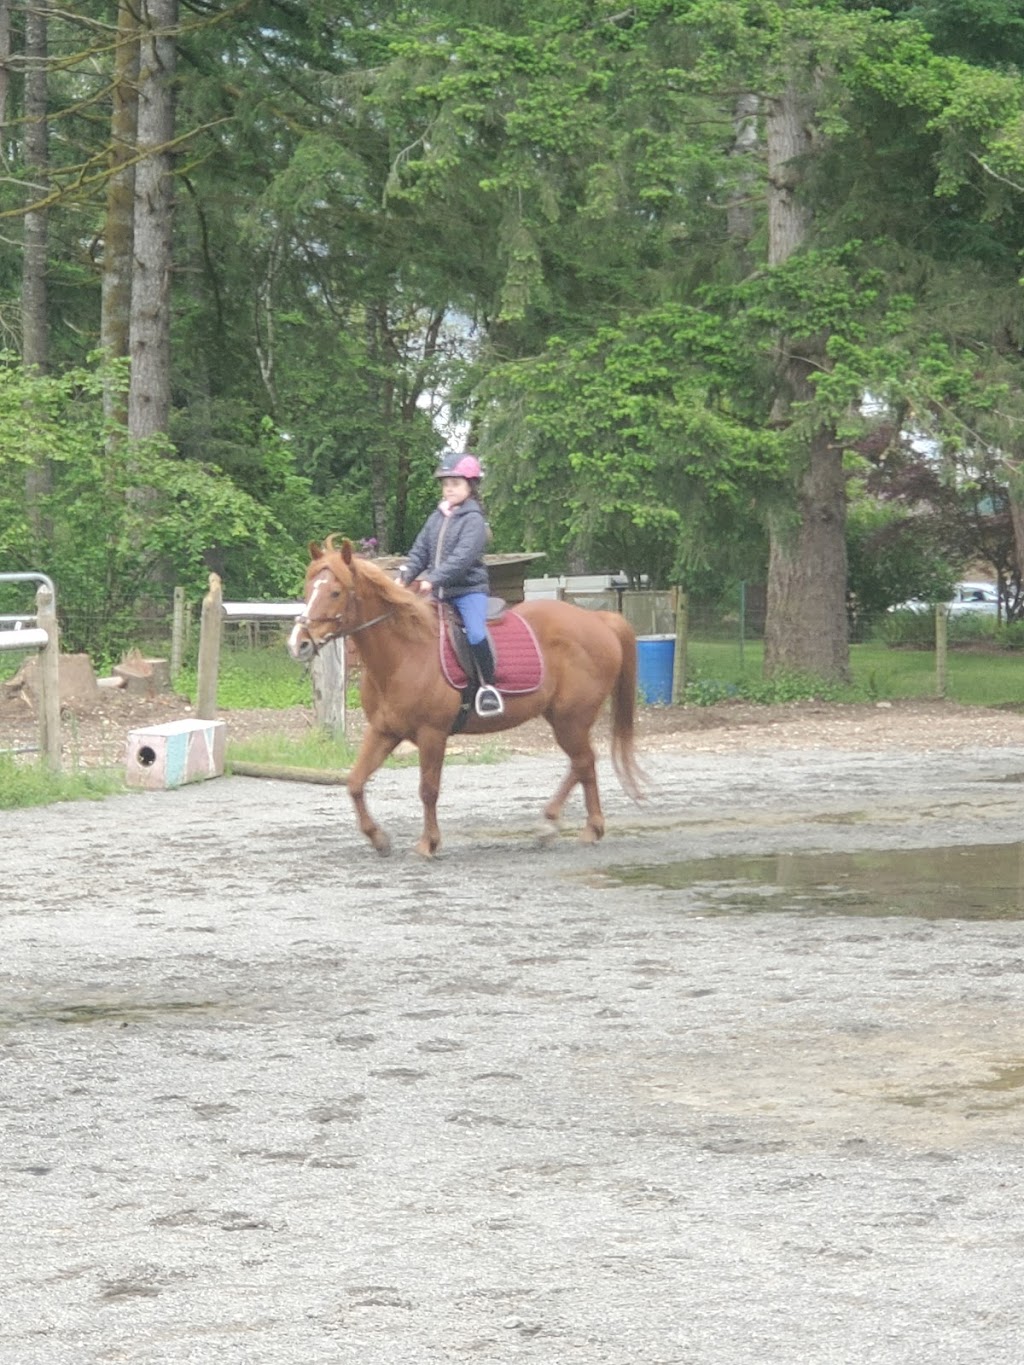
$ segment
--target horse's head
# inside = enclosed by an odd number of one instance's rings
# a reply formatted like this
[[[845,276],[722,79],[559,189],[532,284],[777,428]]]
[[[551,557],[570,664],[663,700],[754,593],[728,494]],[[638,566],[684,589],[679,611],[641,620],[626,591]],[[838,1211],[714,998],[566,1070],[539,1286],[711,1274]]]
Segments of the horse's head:
[[[292,657],[301,662],[308,662],[322,646],[332,640],[351,633],[359,624],[359,606],[352,567],[353,550],[350,540],[344,539],[339,550],[329,536],[322,546],[316,542],[309,543],[311,562],[307,570],[304,591],[305,609],[296,619],[288,640],[288,650]]]
[[[386,621],[399,630],[424,629],[430,634],[431,610],[373,561],[357,557],[349,540],[343,538],[340,548],[335,547],[331,536],[321,545],[313,541],[310,545],[311,562],[307,570],[304,593],[305,609],[297,618],[288,640],[288,649],[294,659],[307,663],[324,644],[332,640],[356,634]]]

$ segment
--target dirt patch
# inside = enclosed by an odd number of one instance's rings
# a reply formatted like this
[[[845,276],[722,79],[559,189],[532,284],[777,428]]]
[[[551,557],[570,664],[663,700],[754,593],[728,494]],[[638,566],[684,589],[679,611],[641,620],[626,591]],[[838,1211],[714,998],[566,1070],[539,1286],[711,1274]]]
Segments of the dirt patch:
[[[846,750],[897,749],[907,750],[956,749],[983,744],[1024,744],[1024,709],[964,707],[946,700],[848,705],[807,701],[768,707],[733,701],[709,707],[640,706],[636,723],[638,753],[677,749],[690,752],[728,752],[748,749],[805,748],[823,745]],[[123,762],[125,741],[129,730],[193,716],[189,701],[168,692],[151,699],[112,690],[62,711],[65,753],[69,761],[83,767],[118,766]],[[278,736],[299,740],[317,727],[311,706],[285,709],[222,710],[218,716],[227,722],[229,743]],[[455,737],[450,744],[451,753],[467,752],[485,746],[502,754],[557,753],[548,725],[540,719],[490,737]],[[0,698],[0,749],[32,746],[38,737],[36,714],[24,694]],[[601,716],[593,733],[600,752],[607,752],[610,731],[606,715]],[[349,715],[349,735],[354,741],[361,735],[362,715],[357,709]]]

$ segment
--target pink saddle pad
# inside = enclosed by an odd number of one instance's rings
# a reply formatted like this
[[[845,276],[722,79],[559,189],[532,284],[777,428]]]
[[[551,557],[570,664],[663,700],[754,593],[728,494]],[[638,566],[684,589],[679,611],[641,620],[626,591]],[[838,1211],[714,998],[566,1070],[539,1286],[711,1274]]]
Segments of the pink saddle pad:
[[[527,622],[514,611],[506,611],[487,623],[496,659],[496,685],[501,692],[511,694],[529,693],[539,688],[543,675],[543,661],[534,632]],[[450,685],[460,690],[467,685],[469,679],[452,646],[448,632],[443,626],[439,633],[442,671]]]

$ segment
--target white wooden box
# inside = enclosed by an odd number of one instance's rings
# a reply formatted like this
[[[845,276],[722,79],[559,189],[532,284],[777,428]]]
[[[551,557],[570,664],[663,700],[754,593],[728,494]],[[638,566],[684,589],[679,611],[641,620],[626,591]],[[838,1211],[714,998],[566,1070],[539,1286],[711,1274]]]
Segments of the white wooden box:
[[[181,720],[133,730],[128,733],[126,748],[126,781],[129,786],[150,789],[164,789],[223,775],[226,744],[226,725],[224,721],[202,720]]]

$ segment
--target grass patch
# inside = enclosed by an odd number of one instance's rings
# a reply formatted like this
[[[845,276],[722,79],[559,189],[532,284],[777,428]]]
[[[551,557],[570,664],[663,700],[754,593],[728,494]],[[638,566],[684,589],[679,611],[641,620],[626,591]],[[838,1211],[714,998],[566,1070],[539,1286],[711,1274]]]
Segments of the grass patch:
[[[309,706],[312,699],[312,687],[308,670],[291,659],[282,647],[242,650],[222,650],[219,661],[217,685],[217,705],[226,710],[266,709],[286,709],[296,706]],[[175,691],[185,696],[194,703],[197,695],[197,673],[194,666],[182,668],[175,680]]]
[[[765,680],[762,676],[763,648],[760,642],[745,643],[742,659],[735,643],[691,642],[688,646],[688,682],[685,700],[691,705],[708,705],[731,698],[766,704],[812,699],[851,703],[884,700],[927,700],[937,696],[935,656],[931,650],[890,648],[881,641],[850,646],[851,685],[842,686],[800,677]],[[980,647],[951,649],[947,656],[946,698],[963,705],[1002,706],[1024,703],[1024,681],[1019,658],[1015,652]]]
[[[347,771],[356,757],[357,746],[342,738],[335,739],[322,732],[312,731],[301,739],[270,735],[248,740],[228,741],[226,764],[230,772],[233,762],[261,764],[270,767],[287,767],[325,772]],[[486,765],[500,762],[505,756],[499,744],[489,741],[469,750],[447,754],[446,764]],[[384,767],[402,768],[419,766],[418,752],[389,757]]]
[[[355,757],[356,747],[342,738],[335,739],[320,731],[312,731],[300,739],[271,735],[240,741],[228,740],[226,762],[229,769],[233,760],[271,765],[318,769],[322,771],[344,770],[350,767]]]
[[[62,801],[95,800],[127,791],[122,774],[103,770],[85,770],[69,773],[55,774],[38,762],[19,763],[10,755],[0,753],[0,809],[16,809],[47,805]]]
[[[688,684],[685,699],[689,705],[708,705],[733,698],[766,705],[813,699],[849,703],[882,700],[922,700],[936,697],[935,657],[932,648],[894,647],[882,640],[850,646],[852,683],[847,687],[797,675],[767,680],[762,677],[763,647],[760,641],[746,641],[741,652],[736,641],[690,641],[688,645]],[[281,709],[312,704],[310,676],[279,647],[222,652],[217,702],[224,710]],[[968,621],[966,628],[976,631],[973,637],[951,644],[947,659],[946,698],[965,705],[1013,705],[1024,701],[1019,649],[998,647],[1002,639],[993,635],[990,622]],[[195,702],[195,671],[184,670],[176,679],[175,690]],[[350,682],[348,704],[353,713],[359,709],[358,687]],[[475,753],[464,761],[493,761]],[[338,761],[350,763],[351,753]]]

